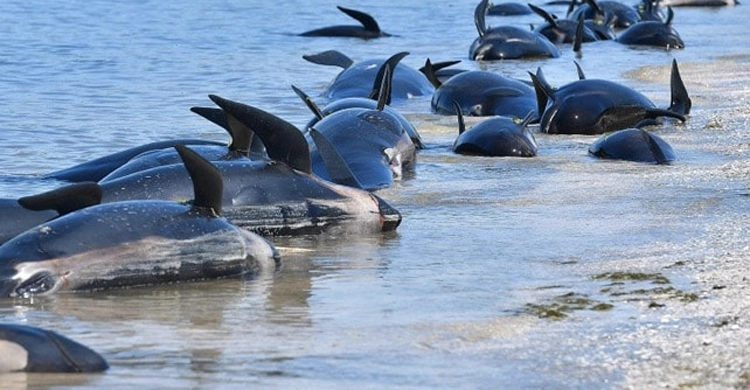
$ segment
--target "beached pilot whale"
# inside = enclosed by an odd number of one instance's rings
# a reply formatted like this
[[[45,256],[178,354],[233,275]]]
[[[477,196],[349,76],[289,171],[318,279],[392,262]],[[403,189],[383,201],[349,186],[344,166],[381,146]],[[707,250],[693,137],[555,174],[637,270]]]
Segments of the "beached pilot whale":
[[[304,59],[315,64],[339,67],[343,69],[328,86],[324,94],[327,98],[336,99],[355,97],[373,98],[373,88],[376,78],[385,62],[390,59],[371,59],[355,62],[344,54],[335,50],[330,50],[311,55],[303,55]],[[393,66],[392,98],[402,100],[417,96],[422,96],[432,94],[434,88],[421,72],[405,64],[399,63]]]
[[[431,101],[432,112],[441,115],[456,115],[456,110],[454,102],[458,103],[463,114],[473,116],[491,116],[496,115],[512,117],[524,117],[531,111],[535,112],[534,120],[538,118],[537,112],[537,99],[534,89],[529,85],[521,81],[488,71],[467,71],[459,73],[442,83],[432,72],[433,68],[428,58],[423,69],[436,88]]]
[[[381,30],[375,19],[370,14],[355,10],[337,6],[338,9],[354,19],[360,22],[362,26],[350,25],[343,25],[333,26],[316,29],[299,34],[300,36],[313,37],[351,37],[369,39],[381,37],[389,37],[391,35]]]
[[[14,324],[0,324],[0,373],[15,372],[62,373],[83,373],[102,372],[109,368],[108,364],[104,358],[96,352],[85,346],[55,332],[31,326]]]
[[[538,57],[550,57],[555,58],[561,55],[559,49],[543,35],[514,26],[504,26],[487,28],[485,20],[489,4],[489,0],[482,0],[475,9],[475,24],[479,35],[469,47],[469,58],[478,61],[484,61]]]
[[[265,145],[270,161],[237,160],[213,162],[224,178],[223,215],[234,224],[265,236],[271,235],[330,234],[359,234],[395,230],[401,221],[400,213],[379,197],[363,190],[329,182],[312,174],[309,146],[304,136],[296,126],[270,113],[242,103],[231,101],[215,95],[209,97],[229,115],[253,129]],[[102,183],[103,202],[109,202],[136,199],[156,199],[179,200],[190,199],[192,190],[184,169],[178,164],[154,168]]]
[[[187,203],[159,200],[141,200],[105,203],[84,208],[59,217],[30,229],[0,246],[0,297],[27,297],[64,291],[97,290],[235,276],[275,270],[280,260],[277,250],[264,238],[236,226],[221,216],[223,187],[221,174],[211,163],[186,147],[177,145],[178,150],[193,184],[193,201]]]
[[[74,183],[48,192],[43,196],[38,195],[16,199],[0,199],[0,209],[3,216],[0,220],[0,244],[14,237],[29,228],[77,210],[101,203],[102,194],[100,186],[93,182]]]
[[[388,76],[386,79],[386,67],[392,70],[408,52],[400,52],[387,59],[379,69],[372,87],[372,91],[369,97],[353,97],[338,99],[321,108],[317,104],[310,96],[298,88],[292,85],[294,91],[312,112],[314,116],[306,125],[304,129],[308,129],[320,120],[334,112],[349,108],[355,108],[377,109],[378,102],[384,90],[383,86],[386,85],[386,91],[392,91],[392,80],[393,72],[388,72]],[[408,134],[417,149],[422,149],[424,145],[420,135],[412,123],[407,120],[404,116],[395,109],[390,106],[391,102],[391,96],[385,96],[386,100],[383,111],[387,112],[399,120]]]
[[[654,120],[660,117],[670,117],[684,122],[691,109],[691,101],[680,76],[676,60],[673,60],[671,74],[671,103],[668,109],[657,108],[653,102],[642,94],[626,86],[606,80],[587,79],[578,65],[579,80],[555,89],[547,82],[539,68],[536,74],[529,72],[535,86],[541,115],[540,131],[553,134],[600,134],[635,126],[645,120]]]
[[[672,8],[668,6],[666,20],[662,21],[643,21],[633,24],[618,36],[616,41],[623,44],[639,46],[647,46],[658,47],[668,49],[683,49],[685,45],[678,32],[672,26],[672,22],[674,15]]]
[[[191,107],[191,111],[205,118],[226,130],[231,136],[231,142],[227,145],[190,145],[191,149],[210,161],[223,161],[239,159],[266,159],[265,147],[262,142],[253,131],[243,124],[228,118],[220,108],[208,107]],[[137,172],[160,166],[181,163],[181,158],[175,148],[169,146],[168,148],[148,150],[132,158],[102,178],[99,183],[109,181]]]
[[[458,154],[500,157],[506,156],[511,157],[534,157],[537,152],[537,144],[532,132],[527,127],[535,115],[535,111],[530,111],[523,121],[519,123],[510,118],[500,116],[487,119],[475,125],[467,130],[458,103],[455,103],[458,114],[459,135],[453,143],[453,152]]]
[[[391,186],[395,180],[401,179],[404,171],[413,169],[416,161],[416,148],[404,126],[397,116],[385,110],[387,97],[389,93],[390,67],[386,64],[378,101],[375,108],[353,107],[335,111],[323,117],[309,128],[319,133],[321,138],[327,140],[338,154],[335,161],[343,160],[356,179],[360,188],[367,190],[375,190]],[[311,146],[311,159],[313,172],[320,177],[339,183],[330,172],[330,162],[323,153],[326,150]]]
[[[675,160],[675,154],[671,146],[663,139],[655,134],[639,128],[628,128],[605,135],[594,142],[589,149],[589,154],[604,159],[612,159],[661,164],[667,164]]]

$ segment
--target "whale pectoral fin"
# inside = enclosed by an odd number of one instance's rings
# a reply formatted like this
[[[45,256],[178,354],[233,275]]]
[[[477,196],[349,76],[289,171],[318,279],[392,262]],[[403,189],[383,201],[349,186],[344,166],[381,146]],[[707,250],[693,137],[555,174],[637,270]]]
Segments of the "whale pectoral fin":
[[[337,6],[338,9],[354,19],[360,22],[363,26],[365,30],[377,33],[381,33],[380,27],[374,18],[370,15],[366,13],[359,11],[342,7],[341,6]]]
[[[344,54],[338,51],[334,50],[328,50],[316,54],[308,55],[304,55],[301,57],[309,62],[321,65],[334,66],[340,67],[344,69],[348,68],[355,62]]]
[[[528,7],[535,13],[540,16],[548,23],[553,27],[555,28],[559,28],[558,24],[555,18],[549,13],[545,10],[539,7],[529,3],[527,3]]]
[[[669,117],[680,120],[682,122],[686,122],[686,117],[683,115],[673,111],[655,108],[645,109],[645,118]]]
[[[100,203],[102,198],[102,191],[100,185],[94,182],[83,182],[70,185],[40,194],[19,198],[18,203],[23,207],[29,210],[37,211],[46,210],[56,210],[58,214],[62,215]]]
[[[211,211],[214,215],[220,215],[222,210],[223,198],[223,179],[221,174],[217,168],[210,162],[191,149],[183,145],[176,145],[175,148],[180,156],[190,176],[193,183],[194,194],[193,207]]]
[[[673,60],[671,74],[671,103],[669,109],[669,111],[675,112],[682,115],[687,115],[690,113],[692,102],[689,96],[686,88],[682,80],[676,60]]]
[[[439,80],[436,74],[438,64],[432,64],[429,58],[427,58],[424,66],[419,69],[426,77],[435,88],[439,88],[442,84]]]
[[[331,179],[335,183],[356,188],[363,189],[362,185],[358,180],[336,148],[326,137],[312,127],[309,132],[328,171]]]
[[[641,134],[648,146],[657,164],[664,164],[670,161],[664,153],[661,147],[654,138],[648,131],[639,128]]]

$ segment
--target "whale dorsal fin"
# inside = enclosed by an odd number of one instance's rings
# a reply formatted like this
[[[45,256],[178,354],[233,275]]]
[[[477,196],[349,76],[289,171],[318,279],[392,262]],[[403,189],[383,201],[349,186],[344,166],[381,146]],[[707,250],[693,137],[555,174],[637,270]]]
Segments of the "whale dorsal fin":
[[[305,104],[309,108],[313,114],[318,120],[323,119],[324,115],[322,111],[312,98],[303,91],[291,84],[291,87],[295,93]]]
[[[19,198],[18,203],[23,207],[29,210],[37,211],[48,210],[55,210],[59,215],[63,215],[100,203],[102,198],[102,191],[100,186],[94,182],[81,182],[56,189],[40,194]]]
[[[251,148],[256,149],[253,143],[254,135],[253,131],[243,124],[236,121],[232,121],[227,116],[222,109],[210,107],[191,107],[190,110],[217,125],[227,130],[231,137],[231,141],[228,147],[230,151],[237,152],[245,156],[249,156]]]
[[[214,215],[221,215],[223,199],[223,179],[219,170],[210,162],[191,149],[183,145],[176,145],[175,147],[183,162],[185,167],[189,174],[193,184],[194,194],[194,198],[192,203],[193,207],[211,211]]]
[[[316,54],[308,55],[304,55],[301,57],[309,62],[321,65],[334,66],[340,67],[344,69],[348,68],[355,62],[344,54],[338,51],[334,50],[328,50]]]
[[[489,0],[481,0],[475,9],[474,17],[475,25],[478,31],[479,37],[483,37],[487,33],[486,18],[486,14],[489,7]]]
[[[372,99],[379,99],[384,84],[387,84],[388,88],[386,99],[386,104],[391,104],[391,94],[393,74],[397,65],[400,61],[402,59],[410,53],[408,52],[400,52],[388,58],[379,69],[374,81],[372,91],[368,97]],[[390,68],[389,76],[386,78],[386,68]]]
[[[308,145],[302,133],[292,124],[272,114],[257,108],[241,103],[236,102],[214,95],[209,95],[209,98],[222,108],[226,113],[247,126],[257,134],[265,146],[268,156],[273,160],[282,162],[297,170],[310,174],[312,170]]]
[[[527,4],[531,9],[531,10],[541,17],[553,27],[555,28],[559,28],[557,21],[554,17],[545,10],[539,7],[529,3]]]
[[[685,86],[680,75],[676,60],[673,58],[671,76],[671,102],[669,110],[684,115],[688,115],[691,109],[692,103]]]
[[[584,30],[585,26],[585,22],[583,12],[579,17],[579,18],[574,39],[573,51],[580,55],[581,50],[583,41]]]
[[[379,91],[376,108],[378,111],[382,111],[385,107],[390,102],[392,79],[392,72],[390,66],[386,63],[384,66],[384,72]]]
[[[360,22],[366,30],[376,33],[381,33],[380,27],[374,18],[370,15],[366,13],[359,11],[342,7],[341,6],[337,6],[338,9],[354,19]]]
[[[535,91],[537,98],[537,103],[538,113],[541,118],[547,106],[548,100],[553,99],[554,92],[552,88],[548,83],[545,78],[541,68],[539,67],[536,74],[528,72],[532,80]]]
[[[586,78],[585,74],[580,64],[576,61],[574,61],[574,63],[576,67],[577,73],[579,80],[585,80]]]
[[[335,147],[326,137],[316,130],[315,131],[314,126],[310,128],[309,132],[328,171],[332,182],[343,185],[356,188],[363,189],[362,185],[357,179],[346,162]]]
[[[455,100],[453,100],[453,104],[456,110],[458,126],[459,130],[459,135],[463,134],[464,133],[466,129],[462,111],[460,104]]]

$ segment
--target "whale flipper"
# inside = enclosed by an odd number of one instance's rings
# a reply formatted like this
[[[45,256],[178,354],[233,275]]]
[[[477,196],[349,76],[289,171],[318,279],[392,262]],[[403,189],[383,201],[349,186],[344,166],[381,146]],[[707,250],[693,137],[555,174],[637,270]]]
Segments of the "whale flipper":
[[[74,211],[100,203],[102,198],[102,191],[100,186],[94,182],[82,182],[63,187],[40,194],[19,198],[18,203],[23,207],[31,211],[53,210],[57,211],[59,215],[64,215]]]
[[[309,108],[313,114],[318,120],[323,119],[324,115],[322,111],[315,101],[308,95],[303,91],[291,84],[291,87],[295,93],[305,104]]]
[[[363,189],[362,185],[357,179],[344,159],[332,143],[323,135],[312,127],[310,130],[310,134],[327,169],[332,182],[351,187]]]

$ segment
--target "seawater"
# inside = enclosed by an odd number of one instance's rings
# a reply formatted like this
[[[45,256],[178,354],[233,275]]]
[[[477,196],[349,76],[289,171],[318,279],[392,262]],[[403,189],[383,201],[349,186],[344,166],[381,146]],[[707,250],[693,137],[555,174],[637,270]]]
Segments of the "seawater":
[[[648,302],[665,298],[632,291],[653,289],[654,279],[612,283],[611,274],[644,271],[669,278],[672,289],[688,297],[694,288],[683,264],[704,253],[695,248],[713,223],[747,211],[746,147],[745,122],[731,119],[748,97],[747,6],[675,9],[674,25],[686,43],[685,50],[635,49],[611,41],[586,44],[580,59],[565,45],[562,58],[479,63],[468,60],[468,48],[476,36],[473,1],[435,3],[386,1],[339,4],[371,13],[393,37],[371,40],[296,37],[298,33],[321,26],[356,23],[335,8],[338,2],[156,1],[90,1],[48,2],[7,0],[0,5],[0,86],[4,98],[0,118],[0,196],[16,198],[62,185],[36,176],[139,144],[169,138],[227,139],[221,130],[188,111],[192,105],[210,105],[209,93],[254,105],[301,126],[312,116],[289,88],[293,83],[324,104],[323,90],[340,69],[306,63],[300,56],[336,48],[357,61],[410,51],[403,63],[419,68],[427,57],[434,61],[461,59],[460,68],[489,70],[524,79],[539,66],[555,86],[577,79],[573,60],[578,60],[588,77],[620,81],[646,94],[660,106],[669,105],[669,64],[677,58],[695,105],[689,123],[668,125],[656,131],[674,145],[679,161],[669,166],[600,161],[587,157],[587,147],[596,137],[537,135],[540,156],[530,159],[486,158],[453,155],[449,149],[457,133],[455,118],[430,115],[428,96],[394,104],[417,126],[428,146],[419,155],[415,175],[378,194],[402,211],[405,220],[396,233],[371,236],[277,238],[273,242],[281,248],[285,263],[280,273],[251,280],[227,280],[0,302],[0,322],[22,323],[56,330],[93,348],[108,358],[112,368],[102,376],[0,375],[2,388],[339,388],[470,388],[611,387],[623,377],[616,361],[631,358],[638,345],[606,346],[607,335],[628,331],[648,318]],[[542,23],[538,16],[488,17],[488,25]],[[543,316],[555,307],[568,316],[559,321]],[[545,6],[548,10],[564,16],[564,6]],[[619,287],[633,294],[624,298],[611,292]]]

